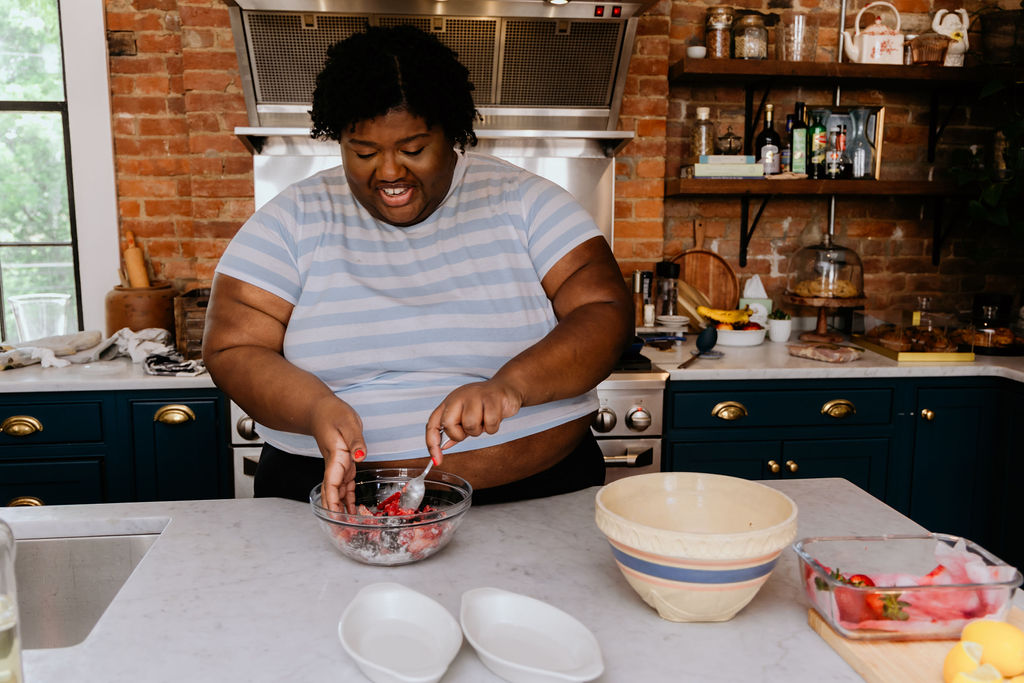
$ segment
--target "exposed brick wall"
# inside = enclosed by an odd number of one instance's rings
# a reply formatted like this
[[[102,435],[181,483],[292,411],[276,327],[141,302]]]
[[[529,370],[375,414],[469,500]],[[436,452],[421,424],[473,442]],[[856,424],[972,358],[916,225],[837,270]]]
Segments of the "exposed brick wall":
[[[869,308],[885,308],[913,302],[918,295],[931,295],[949,311],[969,307],[973,292],[1002,291],[1018,295],[1024,288],[1024,246],[1007,239],[1006,231],[966,231],[945,211],[940,265],[932,265],[934,201],[920,198],[838,197],[835,207],[835,241],[856,251],[863,260]],[[769,201],[752,237],[746,267],[739,266],[740,203],[737,197],[675,197],[664,200],[663,235],[617,231],[616,252],[624,275],[636,268],[650,270],[655,262],[693,247],[693,219],[702,218],[707,232],[705,246],[721,254],[743,280],[758,273],[773,299],[781,303],[790,256],[802,247],[820,242],[828,223],[828,199],[813,197],[780,197]],[[984,109],[955,108],[941,139],[934,165],[927,162],[929,94],[923,90],[842,89],[842,105],[882,105],[886,106],[882,177],[886,179],[922,179],[943,174],[953,147],[988,141]],[[743,135],[743,89],[732,85],[682,84],[638,76],[647,72],[631,68],[641,91],[628,93],[624,111],[647,111],[643,103],[669,89],[663,153],[666,177],[678,177],[683,164],[691,163],[689,139],[697,106],[709,106],[720,135],[731,125],[735,133]],[[687,45],[703,43],[703,24],[707,7],[724,3],[677,0],[655,4],[646,14],[658,26],[668,19],[668,65],[682,59]],[[838,2],[749,0],[727,4],[768,11],[791,9],[811,12],[819,17],[818,62],[835,60],[839,27]],[[944,0],[894,0],[905,32],[922,33],[929,29],[933,11],[964,6],[971,12],[982,3]],[[619,182],[632,191],[647,161],[657,161],[662,152],[650,148],[647,140],[627,146],[617,165]],[[832,101],[831,89],[774,88],[768,99],[782,115],[775,128],[780,131],[796,100],[827,106]],[[616,215],[635,220],[642,201],[617,190]],[[846,27],[852,26],[860,3],[849,3]],[[639,131],[639,122],[623,121],[623,128]],[[972,25],[972,53],[981,43]],[[752,216],[760,203],[751,201]]]
[[[110,80],[121,231],[132,230],[149,255],[155,276],[173,280],[180,289],[207,284],[226,243],[253,209],[251,157],[232,132],[235,126],[247,124],[227,8],[222,0],[107,0],[107,23],[110,34]],[[692,219],[702,217],[708,230],[708,246],[724,256],[741,276],[759,273],[773,297],[781,294],[789,256],[803,246],[819,242],[828,218],[825,198],[777,198],[768,204],[751,242],[747,267],[738,267],[739,203],[735,198],[664,198],[664,177],[677,176],[689,152],[688,137],[696,106],[710,106],[721,133],[729,123],[742,135],[742,92],[736,87],[669,84],[669,66],[683,56],[686,45],[702,42],[705,9],[715,2],[659,0],[641,14],[619,127],[637,134],[616,160],[615,253],[625,276],[635,268],[652,269],[654,263],[692,246]],[[864,261],[867,291],[873,306],[890,306],[929,293],[961,309],[976,290],[1019,292],[1024,285],[1024,261],[1020,246],[1000,242],[1000,235],[968,235],[954,225],[943,246],[941,265],[932,266],[932,204],[918,199],[840,197],[836,206],[836,240],[858,252]],[[843,104],[886,104],[883,178],[925,178],[930,170],[924,156],[928,100],[924,92],[844,91]],[[838,22],[836,2],[829,0],[747,0],[730,4],[763,9],[798,8],[820,14],[818,60],[834,59]],[[936,167],[940,171],[952,145],[974,141],[984,112],[958,110],[943,135]],[[906,31],[925,31],[930,11],[961,5],[953,0],[896,0]],[[796,99],[823,104],[832,101],[830,91],[806,88],[773,91],[771,100],[783,114],[790,112]],[[979,256],[979,247],[990,247],[989,257]]]
[[[226,4],[218,0],[109,0],[106,5],[107,30],[118,34],[117,48],[111,40],[110,78],[118,200],[122,236],[130,229],[149,255],[153,276],[174,281],[180,290],[210,282],[217,261],[228,241],[253,210],[252,157],[232,132],[234,127],[248,124]]]

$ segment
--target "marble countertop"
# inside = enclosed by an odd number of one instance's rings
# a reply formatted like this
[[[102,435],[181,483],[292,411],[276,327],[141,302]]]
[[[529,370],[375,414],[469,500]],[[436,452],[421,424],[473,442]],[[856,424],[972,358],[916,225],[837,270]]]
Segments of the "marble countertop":
[[[1013,357],[976,355],[976,360],[967,362],[898,362],[871,351],[866,351],[855,362],[835,364],[789,356],[787,344],[767,341],[760,345],[751,347],[735,347],[719,346],[714,349],[725,354],[719,359],[698,359],[684,369],[677,369],[680,363],[691,356],[691,350],[695,349],[695,335],[689,335],[686,341],[666,351],[645,347],[643,352],[659,368],[670,373],[670,380],[722,380],[864,378],[881,377],[904,378],[993,376],[1024,382],[1024,356]]]
[[[190,377],[158,376],[146,374],[141,363],[134,365],[128,357],[121,357],[110,360],[84,364],[74,364],[61,368],[43,368],[40,364],[0,371],[0,393],[74,391],[150,390],[214,388],[214,382],[208,373]]]
[[[396,581],[435,599],[457,616],[462,592],[475,587],[494,586],[544,600],[578,618],[594,632],[602,648],[606,669],[601,681],[666,680],[667,672],[686,672],[686,679],[723,682],[781,680],[821,683],[861,679],[808,625],[794,551],[786,548],[775,571],[755,599],[732,620],[721,623],[674,623],[663,620],[632,591],[615,566],[608,544],[594,523],[594,499],[597,487],[531,502],[472,508],[451,544],[432,558],[405,567],[381,568],[358,564],[339,555],[328,542],[305,504],[278,499],[112,504],[0,510],[18,537],[163,531],[86,640],[70,648],[24,651],[26,679],[35,683],[81,680],[106,682],[335,681],[363,680],[337,639],[337,623],[344,608],[362,586],[382,581]],[[799,536],[921,532],[915,523],[841,478],[765,482],[791,496],[799,506]],[[466,641],[443,681],[496,681]]]
[[[1024,382],[1024,357],[997,357],[977,355],[974,362],[897,362],[869,351],[853,363],[832,364],[789,356],[785,343],[766,342],[756,347],[717,347],[725,356],[718,360],[699,359],[682,371],[676,368],[693,350],[695,335],[690,335],[686,341],[664,352],[647,346],[643,351],[659,369],[669,372],[671,380],[808,379],[886,377],[950,377],[997,376]],[[0,393],[71,391],[148,390],[212,388],[216,386],[208,373],[193,377],[175,377],[146,375],[140,364],[133,364],[127,357],[62,368],[43,368],[37,365],[0,372]]]

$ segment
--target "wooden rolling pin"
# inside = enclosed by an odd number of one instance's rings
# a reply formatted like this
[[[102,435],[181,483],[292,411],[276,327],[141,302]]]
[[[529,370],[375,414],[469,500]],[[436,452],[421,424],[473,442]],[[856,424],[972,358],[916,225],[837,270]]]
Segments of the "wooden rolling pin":
[[[133,232],[127,230],[126,235],[127,246],[123,253],[124,262],[129,286],[133,288],[146,288],[150,286],[144,255],[142,249],[136,246]]]

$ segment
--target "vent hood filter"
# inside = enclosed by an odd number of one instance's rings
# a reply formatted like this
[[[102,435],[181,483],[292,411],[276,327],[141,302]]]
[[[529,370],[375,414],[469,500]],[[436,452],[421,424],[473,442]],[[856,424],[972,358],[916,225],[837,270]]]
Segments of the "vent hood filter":
[[[452,13],[449,17],[419,11],[425,4],[412,0],[376,4],[382,11],[366,11],[367,3],[337,1],[316,3],[332,11],[309,11],[293,2],[279,9],[266,0],[231,3],[232,24],[251,126],[243,132],[251,138],[273,135],[308,133],[313,89],[329,46],[371,25],[386,26],[410,24],[432,34],[458,54],[475,87],[474,102],[484,118],[477,128],[479,138],[549,137],[562,131],[567,138],[599,140],[605,154],[612,154],[633,136],[616,130],[628,64],[635,35],[635,14],[644,5],[624,3],[621,18],[594,18],[596,3],[574,2],[571,16],[534,16],[553,11],[544,2],[487,2],[488,8],[503,12],[501,16],[478,16],[454,11],[462,7],[479,12],[480,3],[427,3]]]

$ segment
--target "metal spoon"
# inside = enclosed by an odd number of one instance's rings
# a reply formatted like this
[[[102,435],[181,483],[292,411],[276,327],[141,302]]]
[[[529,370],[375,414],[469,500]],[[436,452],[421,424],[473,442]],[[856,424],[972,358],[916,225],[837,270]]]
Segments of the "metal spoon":
[[[702,355],[712,349],[718,341],[717,329],[712,325],[710,325],[700,332],[696,340],[696,345],[698,353],[686,360],[677,367],[677,369],[682,369],[686,367]]]
[[[433,460],[431,459],[422,473],[416,477],[409,480],[405,485],[402,490],[400,501],[400,507],[403,509],[409,509],[418,510],[421,504],[425,494],[425,477],[430,470],[433,464]]]

